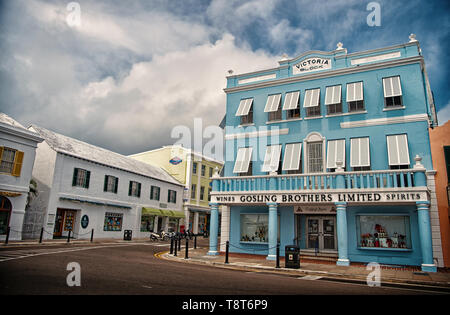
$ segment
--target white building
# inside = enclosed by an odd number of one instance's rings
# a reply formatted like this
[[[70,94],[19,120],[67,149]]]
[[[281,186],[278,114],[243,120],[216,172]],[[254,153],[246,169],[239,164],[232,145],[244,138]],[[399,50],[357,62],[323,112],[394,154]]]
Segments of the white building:
[[[22,229],[33,166],[35,158],[35,154],[37,143],[42,142],[43,139],[33,132],[28,130],[12,118],[3,113],[0,113],[0,239],[4,240],[6,238],[7,228],[10,228],[9,240],[22,240]]]
[[[37,181],[39,194],[32,202],[30,211],[25,224],[34,228],[25,232],[27,238],[38,238],[42,227],[44,228],[44,239],[66,237],[69,232],[76,238],[90,238],[93,229],[95,238],[123,238],[125,230],[132,230],[133,237],[148,237],[150,231],[171,230],[178,229],[179,219],[183,217],[182,206],[183,186],[162,169],[78,140],[33,125],[28,128],[38,133],[45,140],[37,147],[35,166],[33,170],[33,178]]]

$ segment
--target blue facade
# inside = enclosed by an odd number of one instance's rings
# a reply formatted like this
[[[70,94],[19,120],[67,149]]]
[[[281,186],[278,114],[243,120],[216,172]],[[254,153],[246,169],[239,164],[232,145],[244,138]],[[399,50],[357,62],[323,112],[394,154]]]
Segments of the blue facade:
[[[426,171],[433,169],[428,128],[436,123],[434,106],[418,42],[412,41],[406,44],[364,52],[348,54],[346,50],[341,48],[331,52],[308,52],[292,59],[280,61],[280,67],[248,74],[234,75],[227,77],[226,145],[224,177],[215,179],[212,195],[214,204],[228,205],[229,212],[229,234],[221,237],[230,241],[230,252],[268,255],[266,259],[273,259],[274,247],[279,242],[282,256],[286,245],[296,244],[306,251],[335,253],[339,265],[347,265],[352,262],[374,262],[393,264],[422,266],[423,270],[435,270],[429,219]],[[286,99],[290,100],[290,93],[298,91],[299,97],[294,117],[288,117],[288,110],[283,110]],[[281,93],[276,110],[282,115],[271,120],[267,103],[270,96]],[[340,86],[339,105],[326,106],[327,101],[338,98],[326,88]],[[300,160],[298,169],[293,172],[285,164],[296,159]],[[272,145],[281,145],[279,156],[266,149]],[[292,144],[300,144],[300,151],[294,154],[291,149]],[[263,168],[264,163],[274,165],[272,173]],[[245,99],[252,99],[250,110],[244,108]],[[362,96],[356,100],[360,85],[362,81]],[[419,218],[418,209],[424,210],[423,219]],[[319,101],[314,97],[320,88]],[[316,112],[309,117],[312,106]]]

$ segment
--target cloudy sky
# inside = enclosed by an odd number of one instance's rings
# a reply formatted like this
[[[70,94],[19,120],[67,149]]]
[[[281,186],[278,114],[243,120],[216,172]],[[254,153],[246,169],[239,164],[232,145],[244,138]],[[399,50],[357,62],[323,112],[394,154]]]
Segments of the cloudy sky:
[[[377,0],[381,7],[381,26],[369,27],[367,21],[369,0],[336,0],[330,1],[310,0],[134,0],[78,0],[81,25],[73,25],[77,20],[67,0],[0,0],[0,111],[10,115],[24,125],[35,124],[123,154],[132,154],[176,142],[170,135],[174,126],[186,126],[192,129],[194,118],[201,117],[203,126],[219,124],[225,112],[225,88],[227,71],[232,68],[235,74],[277,66],[282,54],[286,53],[292,57],[309,50],[335,50],[337,41],[343,42],[349,53],[408,42],[409,33],[416,34],[422,48],[441,124],[450,119],[449,61],[448,54],[450,5],[448,1],[428,0],[409,0],[405,1]]]

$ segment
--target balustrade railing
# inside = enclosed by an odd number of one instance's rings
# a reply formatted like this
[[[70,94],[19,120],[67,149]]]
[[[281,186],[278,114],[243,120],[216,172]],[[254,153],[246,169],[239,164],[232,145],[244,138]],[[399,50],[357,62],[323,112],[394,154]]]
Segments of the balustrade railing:
[[[276,190],[289,191],[308,190],[349,189],[392,188],[401,188],[416,187],[415,174],[422,172],[424,176],[424,170],[410,169],[404,169],[400,170],[381,170],[369,171],[347,172],[340,172],[297,174],[268,175],[246,176],[222,177],[216,179],[215,192],[231,192],[268,191]],[[424,185],[421,180],[420,186]]]

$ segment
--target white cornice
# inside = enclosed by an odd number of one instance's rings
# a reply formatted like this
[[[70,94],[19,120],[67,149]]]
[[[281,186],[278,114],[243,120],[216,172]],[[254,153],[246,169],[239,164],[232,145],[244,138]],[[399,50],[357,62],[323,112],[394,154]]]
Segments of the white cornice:
[[[42,138],[36,133],[29,130],[13,126],[0,122],[0,132],[4,133],[30,140],[34,142],[39,143],[43,141],[44,139]]]
[[[226,134],[225,136],[225,140],[229,140],[241,138],[252,138],[256,137],[269,136],[284,135],[289,133],[289,128],[285,128],[283,129],[267,130],[257,131],[238,133],[230,134]]]
[[[424,121],[428,121],[428,114],[417,114],[415,115],[403,116],[395,117],[383,118],[363,120],[356,121],[342,122],[340,124],[341,128],[350,128],[363,127],[381,125],[393,124],[413,122]]]
[[[371,64],[354,66],[354,67],[340,69],[320,72],[302,76],[295,76],[271,81],[245,85],[246,86],[238,86],[230,88],[225,88],[224,91],[226,93],[231,93],[275,86],[311,80],[348,74],[353,73],[357,73],[376,69],[393,67],[398,66],[410,64],[417,63],[423,64],[423,56],[415,56],[412,57]]]

